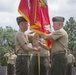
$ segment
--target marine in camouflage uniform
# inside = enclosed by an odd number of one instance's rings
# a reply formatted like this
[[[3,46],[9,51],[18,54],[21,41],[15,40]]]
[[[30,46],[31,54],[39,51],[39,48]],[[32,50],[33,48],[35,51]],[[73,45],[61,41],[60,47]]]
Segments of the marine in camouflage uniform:
[[[28,27],[28,22],[21,16],[20,16],[16,18],[19,28],[19,30],[16,34],[15,38],[16,48],[17,53],[16,66],[16,75],[29,75],[30,61],[31,51],[35,50],[39,50],[38,49],[34,47],[30,47],[29,44],[29,40],[28,36],[23,32],[27,31]]]
[[[48,75],[48,62],[49,64],[48,57],[48,50],[45,49],[41,47],[40,52],[39,50],[40,56],[40,75]],[[33,55],[31,63],[31,66],[32,70],[31,68],[32,75],[39,75],[39,64],[38,57],[39,59],[38,52],[34,51],[33,51],[32,55],[33,53]],[[32,41],[33,48],[34,47],[38,47],[39,45],[38,46],[38,41],[42,41],[40,42],[45,43],[44,39],[40,38],[38,34],[36,32],[34,38]]]
[[[63,26],[64,18],[60,16],[55,16],[57,17],[53,17],[52,22],[53,20],[53,27],[55,31],[52,33],[48,35],[44,36],[41,36],[46,40],[52,40],[53,41],[51,51],[52,58],[51,65],[51,75],[66,75],[67,59],[66,56],[66,52],[68,45],[67,47],[68,43],[68,36],[67,32],[63,29]]]

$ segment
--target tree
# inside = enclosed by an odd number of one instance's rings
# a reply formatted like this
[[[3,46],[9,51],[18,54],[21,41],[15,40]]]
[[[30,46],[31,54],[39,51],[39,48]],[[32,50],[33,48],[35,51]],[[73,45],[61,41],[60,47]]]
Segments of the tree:
[[[15,35],[17,31],[8,26],[5,27],[7,28],[2,29],[4,28],[0,27],[0,62],[3,66],[4,65],[7,63],[3,61],[6,61],[6,58],[3,58],[4,53],[5,53],[11,50],[15,50]]]
[[[6,52],[10,50],[15,50],[15,34],[17,31],[8,26],[7,25],[5,29],[4,30],[1,26],[0,29],[0,52]]]
[[[73,17],[70,17],[70,19],[68,21],[67,20],[65,25],[64,28],[67,32],[68,34],[68,40],[69,38],[68,43],[68,47],[74,55],[76,48],[76,22]]]

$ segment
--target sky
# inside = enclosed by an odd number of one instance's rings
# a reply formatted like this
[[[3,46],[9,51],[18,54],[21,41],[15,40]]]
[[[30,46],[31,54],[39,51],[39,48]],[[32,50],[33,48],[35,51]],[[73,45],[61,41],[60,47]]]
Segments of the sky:
[[[9,26],[11,26],[13,29],[18,30],[18,26],[16,22],[16,17],[20,15],[17,10],[18,8],[18,7],[20,0],[0,0],[0,27],[6,28],[4,27]],[[52,18],[52,17],[57,16],[61,16],[65,17],[65,21],[69,21],[67,20],[71,17],[74,17],[74,20],[76,20],[76,0],[48,0],[49,10],[50,22]],[[52,26],[52,21],[51,24]]]

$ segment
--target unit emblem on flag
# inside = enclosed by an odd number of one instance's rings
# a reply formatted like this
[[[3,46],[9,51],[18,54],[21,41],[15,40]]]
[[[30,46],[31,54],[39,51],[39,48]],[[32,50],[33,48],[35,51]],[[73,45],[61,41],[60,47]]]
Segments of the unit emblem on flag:
[[[40,0],[40,7],[45,7],[46,9],[46,4],[44,0]]]

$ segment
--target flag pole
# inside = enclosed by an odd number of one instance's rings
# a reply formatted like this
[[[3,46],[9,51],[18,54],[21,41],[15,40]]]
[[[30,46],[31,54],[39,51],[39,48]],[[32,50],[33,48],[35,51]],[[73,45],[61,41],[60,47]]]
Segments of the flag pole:
[[[40,52],[38,50],[38,75],[40,75]]]

